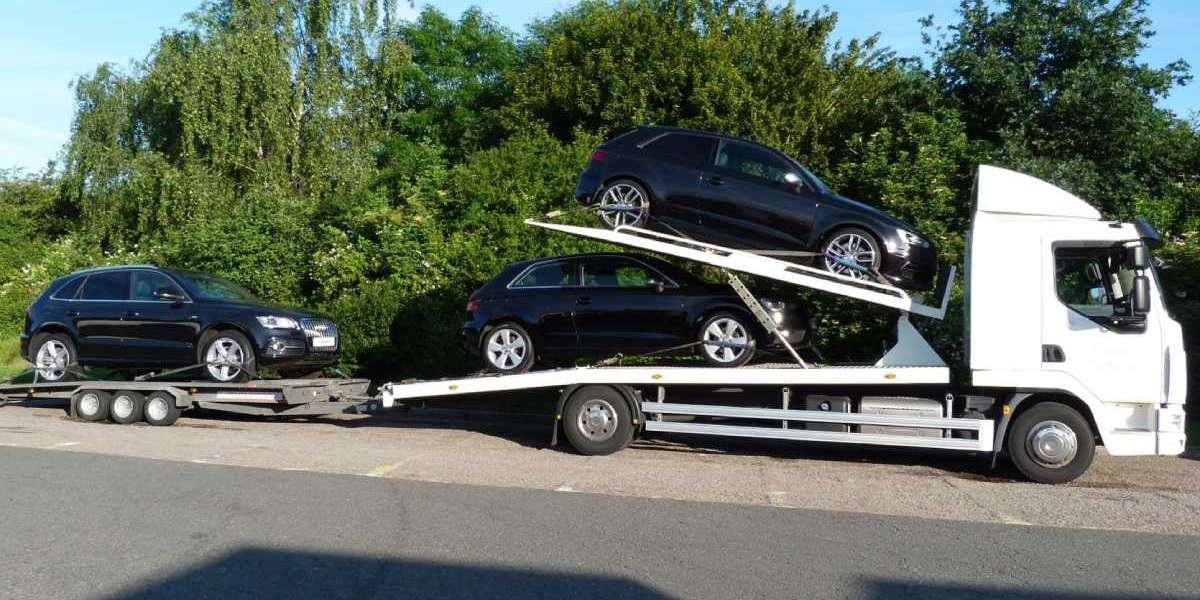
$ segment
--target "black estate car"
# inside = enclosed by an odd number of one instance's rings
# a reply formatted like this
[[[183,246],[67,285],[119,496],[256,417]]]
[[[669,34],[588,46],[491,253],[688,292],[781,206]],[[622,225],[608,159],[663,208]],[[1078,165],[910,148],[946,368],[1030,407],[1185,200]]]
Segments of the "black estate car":
[[[578,202],[595,207],[606,225],[613,228],[623,225],[646,226],[731,248],[818,256],[816,262],[827,270],[859,279],[873,279],[873,270],[895,285],[914,290],[930,289],[937,270],[935,246],[908,224],[862,202],[837,195],[803,165],[777,150],[746,140],[712,133],[675,127],[645,126],[626,132],[595,149],[574,193]]]
[[[753,317],[728,285],[710,284],[669,263],[648,256],[616,253],[564,256],[529,260],[508,265],[500,274],[471,294],[462,336],[467,350],[482,357],[490,370],[504,373],[526,371],[537,362],[567,361],[582,357],[605,357],[620,353],[635,354],[657,352],[698,354],[711,366],[739,366],[749,361],[757,349],[777,343]],[[764,307],[793,346],[806,344],[815,326],[807,307],[798,301],[763,300]]]
[[[143,264],[82,270],[54,280],[27,310],[21,340],[21,355],[34,365],[39,381],[62,381],[75,374],[76,364],[135,369],[181,367],[203,363],[207,377],[218,382],[241,381],[255,375],[258,366],[269,366],[284,372],[309,372],[334,363],[339,347],[338,331],[333,322],[306,312],[265,305],[245,289],[229,281],[201,273],[173,271]]]

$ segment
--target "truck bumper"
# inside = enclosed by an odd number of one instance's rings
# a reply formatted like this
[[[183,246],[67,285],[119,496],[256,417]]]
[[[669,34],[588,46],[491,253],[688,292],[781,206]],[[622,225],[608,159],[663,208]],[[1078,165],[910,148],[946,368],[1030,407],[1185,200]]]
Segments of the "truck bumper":
[[[1183,453],[1187,443],[1185,431],[1186,415],[1183,405],[1179,404],[1170,404],[1160,406],[1157,411],[1157,440],[1156,455],[1178,455]]]

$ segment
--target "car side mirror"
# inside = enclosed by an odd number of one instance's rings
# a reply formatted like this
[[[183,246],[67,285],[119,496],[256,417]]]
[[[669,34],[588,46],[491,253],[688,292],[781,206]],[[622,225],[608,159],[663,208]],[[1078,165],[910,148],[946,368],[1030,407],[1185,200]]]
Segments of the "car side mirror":
[[[663,293],[665,290],[665,286],[664,282],[652,279],[647,281],[646,285],[651,288],[657,293]]]
[[[1150,312],[1151,302],[1150,282],[1148,277],[1144,275],[1137,275],[1133,281],[1133,287],[1131,301],[1131,307],[1133,315],[1138,316],[1144,316]]]
[[[176,303],[181,303],[184,299],[183,295],[165,288],[159,288],[154,291],[153,295],[156,299]]]
[[[1134,269],[1144,269],[1149,267],[1149,254],[1145,244],[1138,244],[1126,248],[1126,262],[1128,266]]]
[[[803,179],[797,174],[793,172],[784,174],[783,181],[789,192],[797,193],[800,191],[803,184]]]

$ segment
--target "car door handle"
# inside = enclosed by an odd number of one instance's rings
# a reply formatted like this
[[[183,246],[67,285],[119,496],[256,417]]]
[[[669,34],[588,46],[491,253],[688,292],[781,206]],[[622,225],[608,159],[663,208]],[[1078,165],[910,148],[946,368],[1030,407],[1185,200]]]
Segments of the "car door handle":
[[[140,312],[130,311],[129,311],[125,313],[124,314],[125,317],[135,318],[140,316]]]
[[[79,316],[79,312],[74,310],[70,310],[65,313],[68,317],[75,317]]]
[[[721,186],[725,183],[722,177],[716,176],[709,176],[705,181],[711,185],[717,186]]]
[[[591,304],[591,297],[581,297],[576,300],[577,305],[586,306]]]

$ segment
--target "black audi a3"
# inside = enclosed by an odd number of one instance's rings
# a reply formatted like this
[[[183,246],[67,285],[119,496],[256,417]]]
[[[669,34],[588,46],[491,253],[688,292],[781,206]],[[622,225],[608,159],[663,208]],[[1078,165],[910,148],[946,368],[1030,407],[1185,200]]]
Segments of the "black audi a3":
[[[893,285],[917,291],[931,288],[938,268],[935,246],[908,224],[865,203],[837,195],[799,162],[772,148],[743,139],[685,128],[642,126],[622,134],[596,148],[580,178],[574,195],[579,203],[595,208],[607,227],[626,225],[653,228],[732,248],[780,253],[788,260],[814,263],[832,272],[858,279],[873,280],[876,272]]]
[[[644,255],[617,253],[551,257],[512,263],[470,296],[463,336],[466,349],[482,358],[489,370],[502,373],[523,372],[540,362],[552,364],[587,357],[605,357],[620,353],[699,354],[710,366],[729,367],[744,365],[758,351],[777,344],[728,285],[710,284],[665,261]],[[793,347],[806,345],[815,326],[808,308],[797,300],[764,299],[760,302]]]
[[[220,382],[243,381],[255,375],[259,366],[269,366],[283,373],[307,373],[335,363],[339,347],[338,330],[333,322],[310,313],[267,305],[239,285],[210,275],[161,269],[147,264],[82,270],[54,280],[27,310],[21,341],[22,356],[33,364],[40,381],[63,381],[76,374],[77,366],[103,366],[121,369],[150,369],[202,365],[207,378]]]

